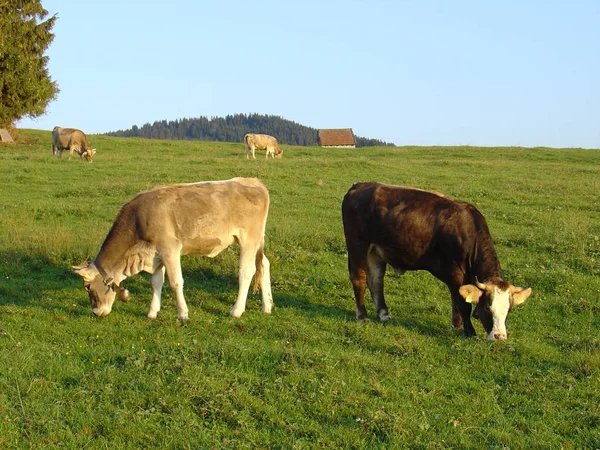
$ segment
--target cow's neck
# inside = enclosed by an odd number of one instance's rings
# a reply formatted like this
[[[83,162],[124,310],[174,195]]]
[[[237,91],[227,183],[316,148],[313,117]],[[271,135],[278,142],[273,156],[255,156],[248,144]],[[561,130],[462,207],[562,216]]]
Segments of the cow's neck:
[[[116,221],[103,244],[100,251],[95,259],[96,265],[101,267],[100,272],[103,270],[107,275],[106,276],[112,277],[117,284],[128,276],[132,275],[132,273],[125,273],[125,268],[127,261],[126,255],[135,244],[137,240],[134,234],[134,232],[123,227],[118,227]]]
[[[472,275],[482,282],[491,278],[502,278],[502,270],[491,237],[488,233],[479,233],[474,254],[474,259],[472,269]]]

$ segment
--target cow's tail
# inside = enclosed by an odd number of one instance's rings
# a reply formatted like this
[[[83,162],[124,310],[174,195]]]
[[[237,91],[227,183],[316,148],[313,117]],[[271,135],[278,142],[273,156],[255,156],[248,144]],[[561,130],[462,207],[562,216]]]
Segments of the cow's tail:
[[[262,278],[263,270],[264,245],[264,239],[263,239],[257,251],[255,259],[255,264],[256,268],[255,279],[253,287],[253,293],[257,293],[260,288],[260,282]]]
[[[244,137],[244,143],[246,156],[248,156],[249,152],[249,147],[248,140],[249,134],[246,134]]]

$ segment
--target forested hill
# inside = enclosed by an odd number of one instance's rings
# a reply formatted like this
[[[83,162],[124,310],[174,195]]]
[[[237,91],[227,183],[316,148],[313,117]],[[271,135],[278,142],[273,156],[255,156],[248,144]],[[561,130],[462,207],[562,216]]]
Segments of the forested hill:
[[[141,127],[134,125],[130,130],[122,130],[106,133],[106,135],[120,137],[138,137],[155,139],[195,140],[233,142],[242,142],[245,134],[250,133],[258,133],[271,135],[276,137],[280,143],[293,145],[308,146],[318,146],[318,130],[277,116],[256,114],[236,114],[228,115],[224,118],[218,117],[209,118],[205,117],[180,119],[172,121],[163,120],[145,124]],[[359,147],[370,146],[382,146],[395,145],[376,139],[371,139],[355,136]]]

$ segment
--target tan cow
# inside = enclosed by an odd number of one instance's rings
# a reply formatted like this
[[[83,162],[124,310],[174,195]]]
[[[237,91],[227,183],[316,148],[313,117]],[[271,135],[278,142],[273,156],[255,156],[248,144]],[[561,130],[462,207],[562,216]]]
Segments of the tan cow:
[[[87,141],[86,135],[80,130],[72,128],[64,128],[56,126],[52,132],[52,149],[53,155],[62,158],[62,154],[63,150],[69,150],[69,160],[75,151],[81,158],[84,158],[91,163],[94,155],[96,153],[96,149],[90,147]]]
[[[158,187],[138,194],[122,206],[96,258],[73,268],[83,279],[85,289],[89,295],[93,313],[98,316],[105,316],[111,312],[117,291],[121,300],[128,301],[129,292],[121,286],[123,280],[142,271],[151,272],[153,293],[148,318],[155,319],[160,309],[162,288],[166,271],[170,285],[176,296],[178,319],[188,320],[188,310],[183,293],[183,280],[180,259],[180,255],[193,254],[213,257],[236,241],[240,246],[239,275],[239,289],[237,299],[229,315],[239,318],[244,312],[250,283],[256,273],[254,291],[262,290],[262,311],[270,314],[273,303],[270,280],[270,262],[264,254],[264,235],[269,205],[269,194],[267,189],[257,178],[235,178],[225,181],[210,181]]]
[[[266,160],[270,154],[273,157],[281,158],[283,154],[283,150],[279,146],[276,138],[269,135],[261,134],[246,134],[244,138],[246,157],[248,160],[251,154],[253,160],[255,158],[255,150],[266,150]]]

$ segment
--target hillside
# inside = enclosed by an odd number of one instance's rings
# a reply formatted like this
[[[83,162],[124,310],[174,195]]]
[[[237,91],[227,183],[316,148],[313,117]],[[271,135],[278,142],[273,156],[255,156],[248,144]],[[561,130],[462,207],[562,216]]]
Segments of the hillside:
[[[20,130],[16,144],[0,144],[0,449],[51,448],[133,449],[137,448],[316,449],[600,449],[600,301],[600,188],[600,150],[482,147],[373,147],[355,151],[339,148],[323,151],[316,147],[286,146],[284,158],[246,160],[241,142],[233,143],[89,136],[97,152],[91,165],[77,157],[53,158],[50,148],[51,131]],[[479,336],[467,339],[461,330],[451,328],[452,305],[448,288],[427,272],[408,272],[401,276],[390,268],[385,276],[385,291],[392,321],[379,324],[370,295],[365,296],[370,323],[357,322],[341,214],[341,200],[353,182],[371,180],[430,189],[473,203],[486,218],[507,280],[533,289],[532,297],[509,314],[507,342],[487,342],[481,322],[472,320]],[[117,301],[110,316],[94,317],[88,295],[71,267],[96,257],[121,205],[140,191],[167,184],[238,177],[258,177],[271,192],[265,242],[275,307],[271,315],[261,312],[260,293],[249,293],[246,312],[239,320],[228,317],[238,292],[239,245],[235,244],[214,258],[185,255],[182,259],[184,294],[191,316],[187,323],[177,321],[176,298],[167,281],[163,289],[161,311],[155,320],[146,319],[152,295],[152,277],[141,273],[122,281],[131,294],[130,302]]]
[[[279,142],[284,144],[306,146],[318,146],[318,130],[274,115],[248,114],[236,114],[223,117],[216,117],[208,118],[204,116],[196,118],[186,118],[169,121],[163,120],[147,123],[140,127],[133,125],[131,129],[109,132],[105,135],[117,137],[137,137],[153,139],[190,140],[228,142],[241,142],[245,133],[260,133],[276,136]],[[356,136],[357,147],[376,146],[392,146],[395,144],[374,139]]]

